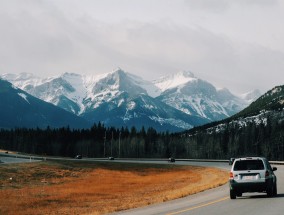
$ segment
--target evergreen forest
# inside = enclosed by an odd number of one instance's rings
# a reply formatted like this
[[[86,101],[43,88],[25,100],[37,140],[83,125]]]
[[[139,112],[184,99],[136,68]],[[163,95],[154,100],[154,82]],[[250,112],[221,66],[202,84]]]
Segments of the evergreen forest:
[[[113,127],[107,128],[102,123],[95,124],[89,129],[84,129],[72,130],[68,127],[54,129],[49,127],[45,129],[34,129],[20,128],[8,130],[0,129],[0,148],[30,154],[57,156],[73,157],[79,153],[84,157],[104,158],[110,156],[118,158],[166,158],[171,157],[189,159],[227,159],[231,157],[250,156],[264,156],[271,160],[284,160],[284,120],[275,120],[283,117],[283,110],[274,114],[272,118],[268,116],[266,121],[261,123],[247,122],[245,126],[241,126],[237,123],[225,122],[218,126],[214,126],[210,128],[196,128],[180,133],[171,133],[167,132],[159,133],[153,128],[150,128],[138,130],[134,127],[129,129],[123,127],[119,129]]]

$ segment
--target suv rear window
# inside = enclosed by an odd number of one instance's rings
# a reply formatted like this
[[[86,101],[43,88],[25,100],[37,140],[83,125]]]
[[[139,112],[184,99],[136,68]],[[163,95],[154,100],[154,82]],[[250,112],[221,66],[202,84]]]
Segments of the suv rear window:
[[[235,162],[234,169],[235,171],[250,170],[264,170],[264,165],[262,161],[263,160],[239,160]]]

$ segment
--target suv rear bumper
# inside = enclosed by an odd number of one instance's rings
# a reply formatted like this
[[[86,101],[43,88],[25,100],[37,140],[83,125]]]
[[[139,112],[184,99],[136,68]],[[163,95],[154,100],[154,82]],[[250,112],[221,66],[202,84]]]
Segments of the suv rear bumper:
[[[232,190],[236,192],[242,193],[247,192],[262,192],[266,191],[269,185],[268,181],[260,182],[237,182],[234,180],[230,180],[229,187],[230,185],[230,190]]]

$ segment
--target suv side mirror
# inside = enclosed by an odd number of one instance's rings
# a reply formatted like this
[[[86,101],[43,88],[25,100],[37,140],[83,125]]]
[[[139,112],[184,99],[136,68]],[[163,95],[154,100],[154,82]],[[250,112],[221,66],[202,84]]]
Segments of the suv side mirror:
[[[278,169],[275,167],[273,167],[272,170],[275,171]]]

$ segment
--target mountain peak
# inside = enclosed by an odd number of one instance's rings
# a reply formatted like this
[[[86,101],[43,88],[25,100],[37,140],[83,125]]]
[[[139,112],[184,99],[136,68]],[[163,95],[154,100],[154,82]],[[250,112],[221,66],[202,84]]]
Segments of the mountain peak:
[[[112,92],[111,94],[115,95],[119,92],[126,92],[130,94],[128,95],[137,95],[142,93],[147,94],[147,91],[140,86],[140,83],[143,82],[140,78],[134,75],[127,73],[121,69],[119,68],[118,68],[101,79],[96,82],[92,90],[93,94],[102,94],[103,91],[106,94],[110,94],[108,93]]]
[[[175,75],[178,76],[182,76],[186,78],[195,78],[194,73],[193,73],[190,71],[183,71],[185,70],[179,72]]]
[[[166,76],[165,76],[160,79],[153,81],[153,82],[162,92],[175,87],[186,84],[186,83],[191,82],[198,80],[191,71],[180,71],[180,72]]]
[[[10,81],[14,81],[23,80],[21,81],[30,80],[36,78],[37,78],[34,74],[30,73],[25,73],[13,74],[5,73],[7,74],[3,74],[2,77],[4,79]]]
[[[124,75],[127,73],[119,67],[118,67],[111,72],[113,74]]]
[[[108,72],[104,78],[103,76],[98,80],[103,79],[107,79],[112,81],[110,82],[116,83],[117,87],[118,86],[120,85],[120,81],[126,79],[130,78],[129,77],[129,73],[125,72],[125,71],[118,67],[118,68],[115,69],[111,72],[109,74]]]

